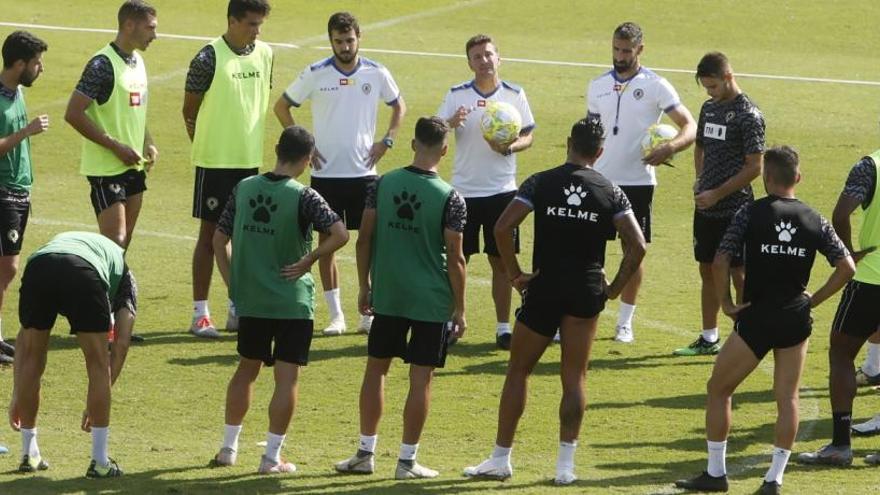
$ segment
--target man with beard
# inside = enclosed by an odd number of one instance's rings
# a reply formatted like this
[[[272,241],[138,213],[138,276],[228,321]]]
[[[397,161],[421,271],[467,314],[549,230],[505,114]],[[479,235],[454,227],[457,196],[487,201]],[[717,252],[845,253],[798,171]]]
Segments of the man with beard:
[[[118,33],[114,41],[104,47],[90,59],[68,103],[65,119],[83,138],[80,173],[88,178],[91,188],[91,199],[101,233],[127,250],[141,209],[146,183],[146,172],[156,161],[158,152],[146,127],[148,96],[147,74],[143,58],[136,50],[145,51],[156,36],[157,21],[155,8],[141,0],[127,0],[118,10]]]
[[[587,114],[599,116],[606,127],[605,149],[594,168],[621,188],[627,196],[646,241],[651,243],[652,203],[656,182],[655,167],[665,163],[676,153],[685,149],[693,143],[696,132],[696,124],[690,112],[682,103],[676,91],[668,81],[640,64],[640,56],[644,49],[642,30],[636,23],[626,22],[615,28],[612,40],[613,69],[592,80],[587,89]],[[634,338],[632,321],[636,306],[636,300],[643,276],[643,269],[641,265],[622,292],[615,335],[616,342],[631,343]],[[678,134],[670,141],[656,147],[646,156],[642,156],[641,141],[649,127],[659,122],[664,113],[680,128]]]
[[[265,117],[268,106],[274,55],[269,45],[257,40],[262,25],[270,10],[268,0],[230,0],[227,9],[227,32],[201,49],[191,62],[187,77],[182,111],[187,131],[192,142],[192,162],[195,167],[193,217],[200,220],[199,233],[192,259],[193,309],[190,332],[200,338],[218,338],[219,334],[211,317],[207,302],[214,263],[213,239],[221,214],[233,188],[240,180],[256,174],[263,159]],[[226,330],[236,331],[239,323],[234,306],[230,300]]]
[[[702,283],[701,292],[702,333],[688,346],[675,350],[673,354],[683,356],[712,355],[719,353],[720,343],[717,322],[720,305],[713,281],[713,261],[718,247],[734,215],[739,208],[753,200],[752,181],[761,175],[764,147],[765,127],[763,114],[738,85],[728,58],[721,52],[709,52],[701,59],[697,67],[696,78],[710,97],[702,106],[699,117],[694,155],[696,178],[694,189],[695,207],[693,225],[694,256],[698,263]],[[742,259],[735,257],[731,259],[731,276],[738,295],[742,293],[744,274]]]
[[[21,248],[30,208],[30,190],[33,183],[29,137],[46,131],[49,123],[48,115],[40,115],[29,122],[22,87],[30,87],[43,71],[42,54],[48,50],[47,43],[27,32],[17,31],[7,37],[2,48],[3,68],[0,72],[0,307],[2,307],[4,292],[17,273]],[[4,341],[0,331],[0,364],[10,364],[14,355],[14,347]]]
[[[452,184],[465,199],[468,215],[464,233],[464,253],[467,258],[479,252],[481,229],[483,234],[483,250],[487,255],[492,272],[492,294],[496,315],[496,345],[502,349],[510,349],[511,336],[510,315],[512,288],[500,257],[493,231],[497,219],[514,198],[516,191],[516,153],[524,151],[532,145],[535,124],[524,89],[507,81],[501,80],[498,72],[501,62],[499,51],[492,38],[484,34],[478,34],[467,40],[465,48],[469,68],[474,72],[474,80],[451,87],[437,113],[455,130],[456,144]],[[508,143],[492,143],[483,138],[480,128],[481,118],[489,102],[505,102],[517,109],[522,117],[522,126],[519,137]],[[514,250],[519,251],[518,227],[514,232]]]
[[[307,67],[275,103],[274,112],[284,128],[294,124],[290,108],[298,107],[311,98],[316,151],[312,162],[311,185],[343,219],[348,230],[359,229],[368,186],[377,180],[377,164],[388,150],[392,148],[406,108],[397,85],[390,73],[385,67],[358,54],[361,33],[357,19],[349,12],[337,12],[328,21],[328,34],[334,55]],[[319,260],[321,280],[329,310],[330,324],[322,331],[326,335],[339,335],[347,329],[341,305],[339,278],[335,258],[332,254]],[[380,99],[393,108],[387,131],[381,139],[374,142],[378,103]],[[373,316],[363,315],[358,328],[359,332],[369,332]],[[325,234],[319,233],[321,241]]]

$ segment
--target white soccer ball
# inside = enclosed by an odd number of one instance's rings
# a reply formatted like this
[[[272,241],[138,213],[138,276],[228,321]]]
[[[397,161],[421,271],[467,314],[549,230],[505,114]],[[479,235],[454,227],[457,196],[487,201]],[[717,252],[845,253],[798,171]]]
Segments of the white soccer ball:
[[[487,103],[484,113],[481,118],[480,125],[481,131],[484,138],[489,141],[501,144],[507,144],[517,139],[522,127],[522,119],[518,110],[512,105],[504,102],[496,101],[491,101]]]
[[[646,131],[641,141],[641,147],[643,156],[646,156],[658,146],[672,140],[678,133],[678,129],[671,125],[667,124],[652,124]]]

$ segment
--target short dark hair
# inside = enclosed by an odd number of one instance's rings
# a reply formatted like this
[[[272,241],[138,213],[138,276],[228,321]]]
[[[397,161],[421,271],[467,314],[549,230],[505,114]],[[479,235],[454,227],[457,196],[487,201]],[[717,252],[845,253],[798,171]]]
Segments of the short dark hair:
[[[465,49],[465,53],[468,58],[470,49],[476,46],[488,43],[494,43],[494,42],[491,36],[484,34],[478,34],[473,36],[466,42]]]
[[[311,133],[303,127],[296,125],[292,125],[284,129],[281,134],[276,149],[276,156],[279,161],[287,163],[294,163],[309,155],[315,149],[315,140]]]
[[[592,158],[596,156],[604,141],[605,130],[600,118],[594,115],[590,115],[585,118],[578,121],[572,126],[570,138],[572,149],[579,155]]]
[[[441,118],[436,116],[430,117],[422,117],[418,119],[415,128],[415,139],[420,143],[428,147],[435,147],[441,145],[445,142],[448,133],[450,129],[446,121]]]
[[[357,20],[350,12],[336,12],[328,19],[328,36],[332,36],[332,31],[336,31],[340,33],[344,33],[353,30],[357,36],[360,36],[360,28]]]
[[[3,68],[10,68],[16,62],[20,60],[28,62],[42,53],[48,51],[48,45],[42,40],[30,33],[25,31],[15,31],[6,38],[2,46]]]
[[[625,22],[617,26],[613,34],[614,38],[631,41],[637,45],[642,43],[643,33],[641,27],[637,24],[633,22]]]
[[[267,16],[272,8],[267,0],[230,0],[227,9],[227,17],[233,17],[238,20],[244,19],[248,12],[256,13],[262,16]]]
[[[731,68],[730,63],[726,55],[720,52],[709,52],[703,56],[698,64],[695,77],[699,82],[699,78],[704,77],[721,78],[727,73],[731,72]]]
[[[146,19],[149,16],[157,16],[157,11],[153,6],[143,0],[126,0],[120,7],[118,14],[118,22],[119,26],[123,25],[125,21],[129,20],[138,21]]]
[[[787,145],[773,147],[765,151],[764,158],[765,173],[769,176],[773,178],[774,182],[782,186],[791,186],[795,184],[797,176],[799,163],[799,155],[795,149]]]

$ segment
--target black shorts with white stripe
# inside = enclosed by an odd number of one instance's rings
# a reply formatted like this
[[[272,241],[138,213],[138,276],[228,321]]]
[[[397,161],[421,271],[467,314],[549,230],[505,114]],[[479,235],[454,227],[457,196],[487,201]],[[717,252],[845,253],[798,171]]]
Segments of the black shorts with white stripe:
[[[110,176],[86,176],[91,186],[90,197],[96,216],[114,204],[120,202],[125,203],[129,197],[142,193],[147,190],[146,183],[146,172],[142,170],[129,170],[121,174]]]
[[[866,339],[880,328],[880,305],[877,304],[880,299],[880,286],[852,280],[847,283],[843,291],[832,325],[832,332],[841,332],[850,336]]]
[[[27,192],[10,190],[0,187],[0,256],[13,256],[19,254],[22,247],[24,235],[30,212],[30,198]]]
[[[218,222],[233,189],[242,179],[258,174],[258,168],[236,169],[224,169],[197,167],[195,173],[192,217],[215,223]]]

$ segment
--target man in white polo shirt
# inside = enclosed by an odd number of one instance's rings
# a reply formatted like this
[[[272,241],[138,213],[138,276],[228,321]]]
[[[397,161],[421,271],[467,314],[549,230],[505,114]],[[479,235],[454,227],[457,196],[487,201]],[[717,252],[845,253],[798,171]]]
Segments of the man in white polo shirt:
[[[311,187],[320,194],[343,220],[348,230],[359,230],[368,185],[377,180],[376,164],[393,145],[406,109],[405,104],[397,85],[390,73],[384,66],[358,55],[360,31],[356,18],[346,11],[332,14],[328,23],[328,32],[334,55],[307,67],[275,103],[274,111],[284,128],[294,124],[289,108],[298,107],[308,99],[312,99],[313,129],[316,141],[315,157],[312,162]],[[326,335],[339,335],[347,329],[341,306],[338,269],[333,254],[319,259],[320,275],[329,309],[330,323],[322,332]],[[379,99],[393,109],[388,129],[382,138],[374,142]],[[363,316],[358,328],[359,332],[369,332],[372,316]],[[322,242],[325,234],[319,232],[319,238]]]
[[[535,123],[524,90],[518,86],[500,79],[498,72],[500,61],[499,53],[491,37],[480,34],[469,39],[466,44],[467,63],[476,76],[471,81],[451,87],[438,111],[438,116],[446,120],[455,130],[456,145],[452,181],[452,185],[465,199],[467,206],[467,221],[464,232],[463,249],[466,257],[479,252],[479,234],[483,231],[483,252],[487,253],[492,272],[492,292],[496,313],[496,344],[503,349],[510,349],[511,330],[509,321],[512,287],[498,252],[493,233],[495,222],[516,194],[516,153],[531,147]],[[522,129],[518,138],[513,142],[504,144],[490,143],[483,138],[480,128],[480,118],[489,101],[499,101],[512,104],[522,116]],[[516,252],[519,252],[519,237],[517,229],[514,233]]]
[[[622,189],[628,198],[647,242],[651,243],[651,215],[653,194],[656,184],[655,167],[668,161],[674,153],[684,150],[695,141],[696,124],[690,112],[681,102],[677,92],[667,80],[640,65],[640,56],[644,48],[642,30],[636,23],[626,22],[615,28],[612,40],[613,69],[592,80],[587,89],[587,114],[599,116],[606,130],[605,149],[594,168]],[[634,341],[632,319],[644,271],[641,265],[622,292],[615,337],[616,341],[627,343]],[[650,126],[659,122],[664,113],[678,126],[679,132],[671,141],[657,147],[648,156],[642,157],[641,140]]]

